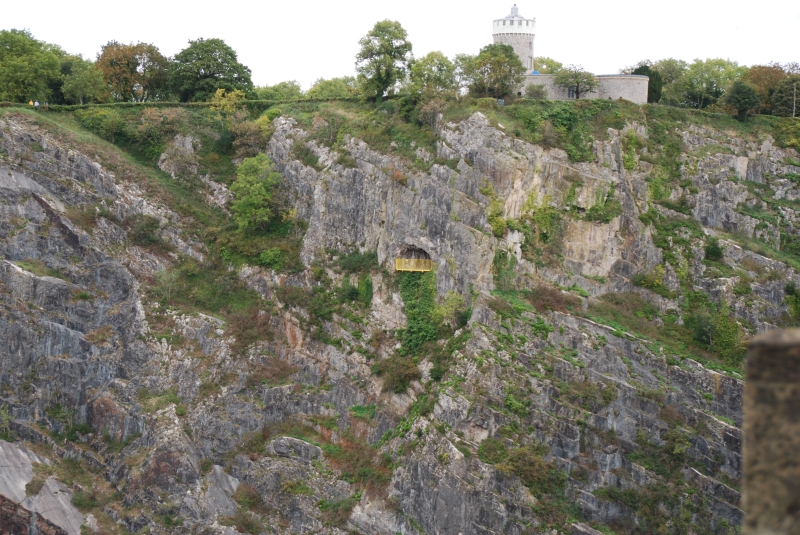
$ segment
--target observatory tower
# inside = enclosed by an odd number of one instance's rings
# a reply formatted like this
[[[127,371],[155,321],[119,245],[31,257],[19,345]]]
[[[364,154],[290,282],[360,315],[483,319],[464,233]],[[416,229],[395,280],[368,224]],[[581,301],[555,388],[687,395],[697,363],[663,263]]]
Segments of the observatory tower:
[[[495,44],[503,44],[512,46],[525,68],[530,75],[534,68],[534,61],[533,48],[536,19],[526,19],[520,15],[515,3],[510,14],[504,18],[493,21],[493,39]]]

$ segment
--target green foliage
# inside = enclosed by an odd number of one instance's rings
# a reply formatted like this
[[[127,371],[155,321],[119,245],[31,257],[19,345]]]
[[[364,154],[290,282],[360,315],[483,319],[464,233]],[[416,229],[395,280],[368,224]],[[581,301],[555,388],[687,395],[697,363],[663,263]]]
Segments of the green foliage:
[[[663,281],[664,275],[664,268],[662,265],[658,265],[651,271],[645,274],[635,274],[632,279],[633,284],[642,287],[649,289],[662,296],[669,299],[674,299],[677,295],[667,288]]]
[[[238,62],[237,53],[221,39],[206,39],[200,38],[194,41],[189,40],[189,46],[174,56],[169,73],[169,86],[182,102],[210,101],[218,89],[229,91],[239,90],[249,94],[253,88],[250,69]]]
[[[795,321],[800,320],[800,291],[798,290],[797,286],[792,280],[786,283],[784,290],[784,301],[790,308],[791,314],[795,320]]]
[[[717,58],[704,60],[697,59],[683,71],[678,74],[678,78],[666,85],[663,92],[662,103],[671,105],[703,109],[714,104],[724,95],[725,91],[733,82],[744,74],[746,68],[728,60]],[[656,63],[657,70],[661,70]]]
[[[398,272],[397,277],[401,297],[403,298],[407,320],[407,325],[403,332],[401,339],[402,345],[400,352],[404,355],[416,355],[425,343],[435,340],[438,332],[438,327],[434,321],[433,314],[435,307],[435,300],[437,295],[435,271],[428,272]]]
[[[284,252],[279,248],[271,248],[262,252],[260,256],[259,255],[260,264],[266,267],[274,269],[279,272],[282,269],[284,260]]]
[[[237,170],[237,178],[230,188],[236,197],[231,206],[231,212],[240,230],[250,230],[256,228],[266,228],[272,219],[277,215],[273,201],[274,196],[273,189],[279,184],[281,177],[279,173],[275,172],[271,161],[267,155],[260,154],[255,157],[244,159]]]
[[[325,526],[332,526],[341,528],[345,528],[349,519],[351,513],[356,504],[360,501],[362,492],[358,491],[353,495],[342,500],[332,501],[320,500],[317,505],[322,514],[322,519]]]
[[[378,101],[399,82],[405,79],[408,69],[408,65],[412,57],[412,46],[407,37],[407,33],[400,23],[395,21],[384,20],[376,23],[372,30],[359,41],[360,49],[356,57],[356,70],[363,92]]]
[[[620,202],[614,198],[615,192],[615,188],[613,184],[605,195],[602,190],[598,190],[595,204],[585,212],[585,220],[600,223],[608,223],[622,213],[622,207]]]
[[[534,66],[535,70],[542,74],[555,74],[563,68],[563,64],[551,58],[547,57],[539,56],[534,58]]]
[[[0,101],[21,102],[26,103],[30,100],[37,100],[43,102],[51,96],[50,84],[60,77],[60,64],[57,53],[61,51],[57,48],[35,39],[28,30],[0,30]]]
[[[85,99],[87,102],[99,99],[106,90],[102,71],[90,62],[78,57],[72,62],[70,73],[66,75],[62,75],[63,79],[63,84],[60,90],[69,102],[83,104]]]
[[[516,415],[523,417],[527,415],[531,400],[520,400],[515,396],[513,392],[508,392],[504,400],[504,407]]]
[[[454,95],[457,84],[455,73],[456,65],[440,52],[434,51],[417,60],[411,61],[409,70],[411,82],[409,86],[409,90],[423,98],[428,99],[444,96]]]
[[[371,307],[374,290],[373,280],[369,274],[362,274],[359,278],[357,290],[358,290],[358,299],[365,307]]]
[[[376,412],[376,404],[369,404],[371,405],[364,406],[358,405],[350,407],[350,412],[357,418],[365,420],[371,420],[375,418]]]
[[[267,86],[255,87],[254,92],[257,98],[262,100],[283,101],[303,98],[303,93],[299,82],[293,80],[278,83],[272,86]]]
[[[488,464],[496,464],[501,463],[507,459],[509,453],[504,440],[490,437],[483,440],[480,444],[478,450],[478,456],[481,461]]]
[[[724,256],[723,251],[721,247],[717,238],[711,238],[705,247],[705,259],[714,262],[718,262],[723,260]]]
[[[661,74],[656,70],[647,65],[643,65],[633,70],[631,74],[636,75],[643,75],[649,77],[648,86],[648,94],[647,103],[658,103],[661,98],[663,86],[663,79]]]
[[[406,393],[410,385],[411,381],[418,380],[421,376],[418,368],[411,358],[403,355],[395,354],[388,358],[382,360],[375,366],[374,370],[378,376],[383,378],[384,382],[383,387],[383,391],[393,392],[397,394]]]
[[[76,112],[76,116],[84,127],[101,137],[112,142],[126,137],[126,124],[120,113],[113,109],[103,108],[95,108]]]
[[[355,77],[345,76],[346,77],[327,79],[317,79],[305,95],[309,98],[330,100],[351,98],[359,96],[359,88]]]
[[[576,99],[580,99],[581,94],[586,94],[596,90],[599,85],[598,80],[590,73],[586,71],[579,65],[569,65],[556,72],[554,81],[555,85],[574,91]]]
[[[525,87],[525,97],[531,99],[538,100],[542,100],[546,99],[548,95],[546,87],[542,85],[531,84]]]
[[[365,273],[379,268],[377,251],[372,250],[368,250],[363,252],[355,251],[346,255],[341,256],[337,261],[338,267],[348,274],[357,273]]]
[[[525,68],[511,46],[503,44],[491,44],[482,48],[477,56],[461,56],[459,62],[460,77],[466,82],[473,96],[489,96],[495,98],[503,98],[514,92],[521,84],[524,78]]]
[[[745,121],[749,112],[756,110],[760,107],[760,100],[754,89],[742,81],[736,80],[726,92],[722,102],[728,106],[733,108],[737,113],[737,119],[740,121]]]
[[[292,145],[291,154],[293,159],[298,160],[308,167],[311,167],[317,170],[322,170],[322,168],[319,164],[319,159],[315,152],[302,141],[304,140],[295,140]]]
[[[793,106],[795,110],[795,117],[800,117],[800,104],[797,103],[795,92],[800,85],[800,74],[793,74],[782,79],[776,86],[771,98],[773,113],[778,116],[792,118]],[[793,121],[794,126],[798,126],[798,121]]]
[[[556,495],[563,495],[567,474],[558,469],[554,465],[543,460],[542,455],[548,450],[542,444],[535,445],[528,445],[511,450],[507,458],[498,468],[499,469],[519,477],[523,484],[531,490],[532,494],[538,498],[542,498],[545,494]]]
[[[105,85],[112,99],[122,102],[142,102],[167,98],[167,75],[169,68],[169,60],[163,56],[155,45],[145,43],[127,44],[111,41],[102,47],[95,66],[102,72]]]

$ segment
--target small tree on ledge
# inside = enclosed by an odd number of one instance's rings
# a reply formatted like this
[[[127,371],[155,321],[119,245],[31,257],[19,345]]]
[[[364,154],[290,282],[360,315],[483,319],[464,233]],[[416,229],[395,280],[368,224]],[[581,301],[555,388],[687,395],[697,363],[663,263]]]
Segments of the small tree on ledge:
[[[571,89],[575,91],[575,98],[579,99],[582,94],[591,92],[597,89],[599,84],[595,76],[588,72],[583,70],[580,65],[568,65],[555,74],[555,84],[568,90]]]

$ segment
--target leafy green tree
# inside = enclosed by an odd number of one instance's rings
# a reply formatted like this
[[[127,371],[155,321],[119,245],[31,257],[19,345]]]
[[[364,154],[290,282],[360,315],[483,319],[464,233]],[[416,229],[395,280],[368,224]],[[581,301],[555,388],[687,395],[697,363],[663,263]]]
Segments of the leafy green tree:
[[[570,89],[574,90],[576,99],[580,99],[581,94],[590,93],[598,88],[599,84],[595,76],[585,70],[579,65],[568,65],[556,73],[554,81],[555,84],[566,89]]]
[[[669,104],[702,109],[714,104],[724,95],[725,89],[746,72],[746,68],[728,60],[720,59],[712,59],[702,60],[696,59],[687,69],[681,78],[675,81],[673,87]]]
[[[535,70],[542,74],[555,74],[563,68],[563,64],[551,58],[541,56],[543,57],[534,57],[534,66]]]
[[[434,51],[419,59],[412,62],[410,66],[410,74],[411,82],[409,88],[412,92],[425,98],[432,98],[450,95],[454,94],[457,88],[456,73],[456,65],[440,52]]]
[[[372,30],[359,41],[360,49],[356,57],[356,69],[361,86],[365,95],[373,96],[377,102],[398,83],[403,81],[407,75],[409,62],[412,58],[412,45],[407,38],[407,33],[399,23],[395,21],[384,20],[375,24]]]
[[[689,66],[687,62],[673,58],[667,58],[653,63],[650,67],[661,74],[663,83],[665,86],[676,82],[682,78],[688,69]]]
[[[61,87],[61,92],[68,101],[75,103],[84,104],[84,101],[91,101],[99,99],[106,93],[106,88],[102,71],[89,61],[85,60],[77,56],[70,66],[70,70],[69,74],[63,75],[63,83]]]
[[[736,80],[726,92],[723,100],[724,104],[736,110],[737,114],[738,121],[745,121],[749,112],[758,109],[760,105],[760,100],[755,90],[743,81]]]
[[[657,103],[661,98],[663,86],[663,81],[660,73],[656,70],[647,65],[643,65],[630,72],[634,75],[643,75],[649,77],[648,88],[648,103]]]
[[[526,98],[537,100],[542,100],[547,99],[548,94],[545,85],[530,84],[525,89],[525,94]]]
[[[171,65],[168,80],[169,87],[183,102],[202,101],[209,101],[219,88],[228,91],[240,90],[248,94],[253,90],[250,69],[238,62],[237,53],[221,39],[205,39],[201,38],[195,41],[189,41],[189,46],[176,55]]]
[[[254,91],[258,99],[263,100],[291,100],[303,98],[303,93],[299,82],[292,80],[294,81],[286,81],[270,86],[256,87]]]
[[[458,93],[461,94],[468,91],[473,82],[477,56],[465,54],[457,54],[454,59],[456,84]]]
[[[335,78],[326,80],[319,78],[307,92],[307,98],[328,99],[351,98],[359,95],[359,89],[355,77],[346,76],[346,77]]]
[[[275,198],[274,188],[280,183],[281,175],[275,171],[272,163],[268,156],[262,153],[254,157],[243,160],[237,170],[237,178],[231,186],[231,190],[234,194],[235,198],[231,206],[231,212],[240,230],[266,229],[273,218],[277,215],[274,204]]]
[[[50,98],[52,94],[50,84],[60,78],[60,65],[59,56],[54,50],[60,50],[34,38],[28,30],[0,30],[0,100],[16,102],[27,102],[31,100],[39,100],[44,101]]]
[[[771,63],[767,65],[756,65],[748,69],[742,79],[754,89],[761,102],[760,109],[760,113],[768,114],[772,114],[772,96],[778,85],[788,74],[781,65],[777,63]]]
[[[133,101],[140,102],[163,99],[167,94],[167,84],[169,65],[168,59],[160,53],[159,49],[155,45],[146,43],[127,44],[111,41],[102,47],[95,64],[103,73],[104,79],[113,98],[118,101],[127,102]]]
[[[778,116],[791,117],[793,112],[793,105],[795,108],[795,116],[800,118],[800,74],[795,74],[786,77],[778,83],[771,99],[774,114]]]
[[[526,70],[519,58],[511,46],[502,44],[493,44],[483,47],[477,57],[464,63],[461,67],[464,71],[463,76],[470,80],[470,92],[478,96],[490,96],[496,98],[502,98],[512,93],[522,84]]]

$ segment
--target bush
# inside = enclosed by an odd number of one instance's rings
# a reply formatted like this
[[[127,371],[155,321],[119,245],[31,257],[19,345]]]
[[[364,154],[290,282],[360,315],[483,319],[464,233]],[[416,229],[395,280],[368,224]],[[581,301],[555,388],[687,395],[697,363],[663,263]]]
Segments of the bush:
[[[379,362],[376,368],[377,375],[384,379],[383,391],[393,392],[397,394],[405,393],[413,380],[418,380],[421,376],[416,364],[410,358],[399,355],[395,355]]]
[[[723,251],[721,247],[717,238],[711,238],[705,248],[705,259],[711,261],[716,261],[714,262],[722,261],[724,257]]]
[[[361,252],[357,251],[340,257],[337,262],[338,266],[346,273],[358,273],[367,272],[379,268],[377,251],[369,251]]]
[[[481,461],[488,464],[494,464],[501,463],[508,458],[509,453],[503,440],[489,437],[483,440],[479,446],[478,451],[478,456]]]
[[[539,312],[553,311],[566,312],[569,307],[574,307],[580,304],[580,300],[571,294],[566,294],[556,287],[544,284],[540,284],[530,291],[526,293],[526,297],[536,309]]]

